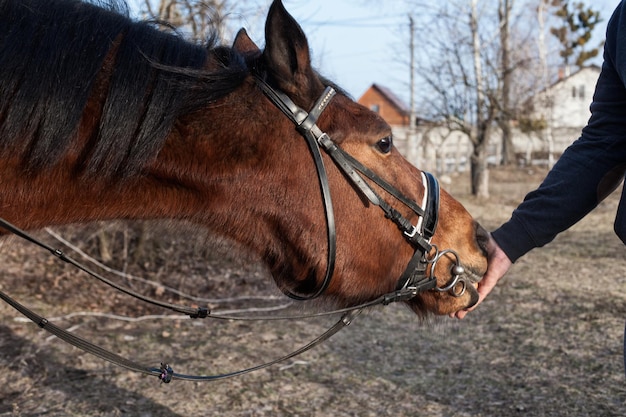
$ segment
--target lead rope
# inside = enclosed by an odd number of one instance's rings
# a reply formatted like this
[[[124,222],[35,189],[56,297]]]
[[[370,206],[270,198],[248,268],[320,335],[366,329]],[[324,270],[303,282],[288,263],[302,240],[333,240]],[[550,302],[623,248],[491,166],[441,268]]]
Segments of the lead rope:
[[[351,323],[353,319],[361,313],[362,309],[355,309],[345,313],[335,324],[315,339],[298,349],[277,359],[252,367],[229,373],[210,375],[190,375],[176,373],[168,363],[161,363],[159,368],[145,366],[107,350],[81,338],[53,324],[43,317],[24,306],[0,290],[0,298],[40,327],[64,341],[88,353],[129,370],[158,377],[162,383],[169,383],[174,379],[194,381],[215,381],[235,377],[263,369],[292,358],[305,352],[325,341]]]
[[[171,366],[164,362],[157,368],[143,365],[107,350],[77,336],[53,324],[49,320],[26,307],[0,289],[0,298],[16,310],[36,324],[42,329],[47,331],[62,340],[84,351],[121,367],[137,372],[158,377],[162,383],[168,383],[175,379],[195,381],[215,381],[242,375],[266,368],[292,358],[305,352],[325,341],[351,323],[353,319],[361,313],[363,309],[377,305],[386,305],[400,301],[405,301],[416,296],[418,290],[414,288],[407,288],[384,295],[374,300],[352,307],[321,313],[288,317],[260,317],[248,318],[213,315],[207,308],[193,308],[161,302],[142,295],[115,283],[94,272],[65,254],[61,250],[53,248],[0,217],[0,227],[46,250],[59,259],[72,265],[96,279],[126,294],[151,304],[165,308],[188,315],[192,318],[211,318],[227,320],[280,320],[317,317],[333,314],[343,313],[340,319],[331,327],[322,334],[307,344],[296,350],[277,359],[252,367],[229,373],[210,375],[193,375],[181,374],[174,372]]]
[[[210,312],[208,308],[200,307],[194,308],[167,303],[145,296],[128,288],[121,286],[99,274],[91,270],[82,264],[70,257],[60,250],[54,248],[35,238],[19,228],[0,217],[0,227],[46,250],[59,259],[71,265],[84,272],[103,283],[117,290],[147,303],[176,312],[190,316],[192,318],[206,318]]]

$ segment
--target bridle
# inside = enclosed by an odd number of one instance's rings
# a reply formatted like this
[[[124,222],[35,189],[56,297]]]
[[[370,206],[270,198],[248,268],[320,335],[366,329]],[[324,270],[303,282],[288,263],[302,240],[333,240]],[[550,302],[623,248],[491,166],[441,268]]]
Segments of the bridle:
[[[443,292],[450,291],[454,296],[461,297],[466,290],[467,282],[461,277],[464,271],[457,253],[450,249],[441,251],[434,245],[430,243],[438,225],[440,191],[438,182],[431,173],[421,172],[424,190],[422,205],[418,204],[335,144],[332,139],[317,126],[317,120],[337,92],[331,87],[327,87],[309,112],[299,107],[285,94],[271,87],[264,79],[257,77],[257,84],[272,103],[295,124],[297,130],[305,139],[315,162],[326,217],[328,246],[326,271],[321,285],[312,294],[302,295],[284,291],[289,297],[299,300],[308,300],[318,297],[328,288],[333,274],[336,254],[336,236],[334,214],[328,177],[321,153],[322,148],[344,175],[368,201],[382,210],[386,218],[395,223],[409,243],[415,248],[414,254],[399,279],[396,288],[398,301],[408,300],[423,291],[432,290]],[[454,259],[454,265],[451,271],[453,276],[452,281],[443,287],[437,287],[437,280],[434,274],[434,269],[439,260],[446,255],[451,255]],[[375,191],[363,177],[366,177],[418,216],[418,222],[414,225]],[[457,284],[461,284],[461,288],[457,290]],[[429,255],[434,248],[435,254]]]
[[[285,94],[274,89],[262,79],[257,77],[257,84],[268,98],[296,125],[297,129],[305,138],[314,160],[320,185],[326,218],[328,243],[327,266],[322,284],[312,294],[302,295],[286,291],[287,295],[298,300],[308,300],[320,296],[329,286],[333,275],[336,253],[336,236],[334,215],[328,178],[321,153],[322,148],[361,194],[383,211],[385,216],[395,223],[409,243],[415,248],[414,254],[399,279],[395,290],[370,301],[351,307],[320,313],[286,317],[230,317],[212,313],[205,307],[192,308],[168,303],[151,298],[115,283],[81,264],[57,249],[53,248],[0,217],[0,227],[46,250],[59,259],[74,266],[94,278],[126,294],[145,302],[196,318],[211,318],[229,320],[280,320],[313,317],[341,313],[341,318],[331,327],[311,342],[284,356],[257,366],[229,373],[213,375],[186,375],[175,373],[169,365],[162,363],[159,368],[145,366],[111,352],[81,338],[55,325],[18,302],[1,290],[0,298],[39,326],[68,343],[96,356],[130,370],[159,377],[162,382],[168,383],[173,379],[200,381],[214,381],[241,375],[263,369],[301,354],[320,344],[348,325],[363,309],[377,305],[387,305],[394,302],[410,300],[423,291],[449,292],[458,298],[465,292],[467,284],[458,254],[450,249],[440,250],[430,242],[435,233],[438,221],[439,203],[439,187],[437,181],[431,173],[421,172],[425,190],[422,204],[419,205],[336,145],[328,135],[320,130],[316,123],[320,115],[335,95],[335,90],[328,86],[309,113],[301,109]],[[378,194],[363,177],[367,178],[416,214],[419,218],[415,226]],[[437,280],[434,273],[437,263],[447,254],[454,258],[451,270],[452,280],[443,287],[437,287]]]

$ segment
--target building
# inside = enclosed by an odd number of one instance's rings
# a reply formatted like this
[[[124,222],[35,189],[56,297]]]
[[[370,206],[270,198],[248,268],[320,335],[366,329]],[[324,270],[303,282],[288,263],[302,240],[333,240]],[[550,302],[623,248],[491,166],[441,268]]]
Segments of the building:
[[[398,150],[411,162],[419,168],[436,172],[440,174],[446,172],[464,170],[471,150],[471,145],[467,136],[459,132],[453,132],[443,126],[424,120],[416,119],[415,128],[412,136],[410,129],[410,108],[389,89],[379,84],[373,84],[358,100],[358,103],[377,113],[391,126],[394,137],[394,143]]]
[[[513,144],[520,163],[549,165],[575,140],[579,137],[591,114],[589,108],[601,68],[597,66],[589,66],[569,75],[562,74],[557,81],[528,101],[531,119],[542,120],[543,129],[530,132],[522,132],[517,126],[513,130]],[[466,170],[473,147],[468,137],[459,131],[452,131],[440,124],[417,118],[413,136],[409,128],[409,108],[390,90],[378,84],[374,84],[357,100],[361,104],[382,116],[392,127],[395,143],[400,152],[419,168],[431,170],[438,174]],[[502,144],[497,126],[493,131],[489,147],[490,161],[497,163],[500,159]]]
[[[362,105],[377,113],[390,125],[394,127],[409,126],[409,120],[410,109],[389,89],[378,84],[374,84],[356,101]]]
[[[533,120],[540,121],[544,128],[540,131],[516,135],[515,146],[518,151],[527,153],[536,152],[558,156],[575,140],[580,136],[582,128],[586,125],[591,115],[590,106],[601,69],[598,65],[585,67],[570,75],[561,74],[558,80],[529,100],[530,116]]]
[[[531,99],[532,114],[534,118],[545,120],[553,129],[570,128],[580,129],[585,126],[591,114],[589,108],[601,68],[595,65],[586,67],[568,76],[561,75],[557,81]]]
[[[411,162],[419,168],[439,173],[464,170],[472,148],[468,137],[460,132],[454,132],[438,124],[417,118],[413,135],[410,130],[410,109],[389,89],[379,84],[374,84],[358,99],[358,103],[377,113],[391,126],[394,137],[394,143],[398,150]]]

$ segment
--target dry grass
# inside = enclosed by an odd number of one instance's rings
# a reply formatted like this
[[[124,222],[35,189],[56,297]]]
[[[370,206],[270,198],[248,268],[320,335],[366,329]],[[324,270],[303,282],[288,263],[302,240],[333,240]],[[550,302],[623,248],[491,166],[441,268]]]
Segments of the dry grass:
[[[523,258],[480,309],[461,322],[445,318],[420,324],[411,313],[399,306],[376,309],[360,317],[347,329],[319,347],[283,365],[230,380],[204,384],[179,382],[161,386],[155,378],[134,374],[100,361],[47,336],[33,325],[15,320],[17,313],[0,304],[0,416],[385,416],[618,416],[626,414],[626,385],[622,360],[622,342],[626,312],[626,262],[625,249],[611,231],[618,195],[614,195],[582,222],[559,237],[552,244]],[[242,323],[158,320],[134,323],[91,317],[81,317],[61,322],[64,326],[77,326],[76,333],[152,366],[168,357],[178,372],[207,373],[232,370],[273,358],[317,336],[334,318],[282,323]],[[75,311],[105,311],[138,316],[152,311],[83,278],[39,251],[11,237],[0,246],[0,286],[49,317]],[[207,294],[241,294],[277,295],[264,272],[245,257],[233,258],[227,251],[191,244],[183,232],[167,243],[153,244],[138,264],[130,263],[129,272],[147,275],[177,288]],[[466,178],[456,177],[448,187],[489,230],[506,220],[516,204],[546,173],[492,172],[492,199],[486,203],[468,197]],[[89,237],[90,227],[64,230],[65,234],[78,233]],[[80,238],[89,247],[92,240]]]

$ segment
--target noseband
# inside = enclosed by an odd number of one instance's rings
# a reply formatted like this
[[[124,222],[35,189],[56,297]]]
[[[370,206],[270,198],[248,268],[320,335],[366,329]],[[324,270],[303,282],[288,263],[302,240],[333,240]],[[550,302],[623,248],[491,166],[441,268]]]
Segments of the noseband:
[[[421,292],[429,290],[448,292],[457,297],[464,295],[467,284],[461,277],[464,271],[457,253],[450,249],[441,251],[430,242],[435,233],[438,221],[440,192],[438,182],[431,173],[421,172],[425,192],[421,206],[362,164],[334,143],[332,139],[317,126],[316,121],[337,92],[331,87],[327,87],[308,113],[298,106],[285,94],[273,88],[262,79],[257,77],[257,84],[274,105],[294,123],[298,131],[305,139],[315,163],[326,216],[328,247],[326,272],[322,284],[311,295],[301,295],[286,291],[287,296],[299,300],[308,300],[320,296],[328,287],[332,278],[336,256],[336,235],[334,214],[328,177],[321,153],[322,148],[359,192],[374,205],[382,209],[386,218],[395,223],[409,243],[415,248],[415,252],[397,283],[393,301],[399,301],[411,299]],[[369,179],[417,215],[419,219],[415,225],[376,193],[363,176]],[[453,280],[443,287],[437,287],[437,280],[433,271],[439,260],[446,255],[451,255],[454,259],[454,265],[451,270]],[[460,282],[462,289],[455,289]],[[434,255],[429,255],[434,248]]]

